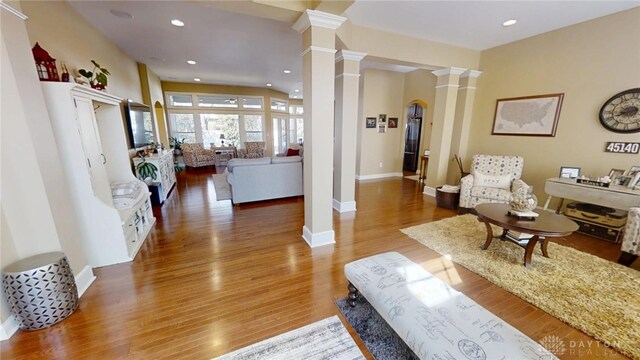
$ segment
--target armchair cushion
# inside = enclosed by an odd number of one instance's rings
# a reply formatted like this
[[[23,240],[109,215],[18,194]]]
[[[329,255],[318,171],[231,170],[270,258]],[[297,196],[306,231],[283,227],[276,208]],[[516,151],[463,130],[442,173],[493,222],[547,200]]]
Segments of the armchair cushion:
[[[500,175],[488,175],[478,172],[472,175],[474,176],[474,187],[483,187],[501,189],[510,189],[511,186],[512,178],[510,174]]]

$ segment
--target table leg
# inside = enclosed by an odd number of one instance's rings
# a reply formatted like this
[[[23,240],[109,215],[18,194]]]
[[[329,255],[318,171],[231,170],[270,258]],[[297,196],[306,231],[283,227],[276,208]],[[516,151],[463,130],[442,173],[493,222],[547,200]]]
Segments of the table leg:
[[[550,202],[553,197],[554,196],[549,195],[547,198],[543,207],[543,210],[547,210],[550,204]]]
[[[531,267],[531,260],[532,254],[536,244],[538,241],[538,236],[533,236],[528,242],[525,248],[524,265],[527,269]]]
[[[540,241],[540,245],[543,256],[548,258],[549,257],[547,251],[547,244],[549,240],[549,238],[541,237],[538,238],[542,241]]]
[[[483,223],[485,224],[487,231],[487,237],[485,242],[481,247],[482,250],[486,250],[490,245],[494,237],[493,236],[492,228],[488,221]],[[481,220],[479,219],[479,221],[483,221]]]
[[[564,198],[561,198],[560,200],[560,204],[558,206],[558,208],[557,208],[555,213],[558,214],[560,214],[561,210],[564,200]]]

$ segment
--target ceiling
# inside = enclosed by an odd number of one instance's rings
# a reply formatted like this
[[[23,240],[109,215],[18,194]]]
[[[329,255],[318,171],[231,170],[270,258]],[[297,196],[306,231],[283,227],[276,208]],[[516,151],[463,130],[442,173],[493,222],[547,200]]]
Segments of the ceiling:
[[[163,81],[194,82],[194,78],[200,78],[202,83],[264,87],[270,82],[276,90],[300,97],[302,89],[301,35],[291,28],[292,23],[247,15],[247,5],[258,5],[243,0],[206,2],[186,1],[70,1],[71,6],[135,60],[148,65]],[[477,50],[483,50],[598,17],[640,6],[640,0],[630,1],[401,1],[357,0],[343,14],[354,24]],[[362,66],[405,72],[416,69],[405,64],[389,64],[366,58]],[[501,22],[514,18],[519,22],[512,27],[503,27]],[[176,27],[170,24],[171,19],[179,19],[185,23],[185,27]],[[113,15],[112,10],[128,13],[133,18]],[[197,61],[195,65],[186,64],[189,59]],[[291,70],[290,74],[283,73],[285,69]],[[289,20],[292,12],[288,9]]]

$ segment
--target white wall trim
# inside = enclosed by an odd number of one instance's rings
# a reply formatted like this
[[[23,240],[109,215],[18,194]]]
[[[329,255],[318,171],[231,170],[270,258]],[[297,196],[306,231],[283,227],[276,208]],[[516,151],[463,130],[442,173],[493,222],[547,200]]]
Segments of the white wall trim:
[[[306,30],[311,26],[315,26],[334,30],[340,27],[348,18],[320,11],[315,10],[307,9],[296,21],[293,25],[292,28],[300,33],[302,33]]]
[[[356,201],[351,201],[341,202],[335,199],[333,199],[333,208],[339,212],[342,213],[347,212],[351,212],[356,211]]]
[[[91,267],[87,265],[79,272],[75,278],[76,285],[78,289],[78,296],[81,297],[84,293],[95,280],[96,276],[94,275]]]
[[[459,77],[464,78],[469,77],[474,78],[478,78],[482,73],[482,71],[474,70],[467,70]]]
[[[354,77],[359,78],[360,76],[360,74],[350,73],[345,73],[337,75],[336,74],[336,79],[344,76],[345,77]]]
[[[384,173],[380,174],[364,175],[356,175],[355,178],[360,181],[363,180],[367,180],[384,178],[395,177],[403,177],[403,173],[397,172],[393,173]]]
[[[443,85],[438,85],[435,87],[436,89],[448,87],[453,88],[457,88],[455,89],[459,88],[459,85],[457,84],[445,84]]]
[[[26,15],[9,5],[1,1],[0,2],[0,8],[5,10],[23,20],[27,20],[28,18]]]
[[[436,189],[432,187],[425,186],[423,192],[423,194],[433,197],[437,196],[436,195]]]
[[[332,230],[321,232],[316,233],[312,233],[305,224],[303,227],[303,233],[302,237],[308,245],[312,248],[326,245],[335,244],[335,232]]]
[[[433,71],[432,70],[432,74],[436,75],[438,77],[448,75],[460,75],[464,73],[467,69],[466,68],[450,67],[449,68],[445,68]]]
[[[8,339],[16,333],[19,328],[19,324],[18,323],[13,315],[12,315],[0,325],[0,341],[6,340]]]
[[[337,50],[333,49],[316,46],[310,46],[302,52],[301,53],[301,57],[303,57],[308,53],[311,51],[323,52],[328,53],[335,54]]]
[[[466,86],[464,87],[459,87],[459,90],[473,90],[477,89],[476,87],[472,87]]]
[[[339,51],[338,50],[335,61],[337,63],[344,60],[353,61],[360,61],[369,54],[366,53],[356,52],[355,51],[345,50],[344,49]]]

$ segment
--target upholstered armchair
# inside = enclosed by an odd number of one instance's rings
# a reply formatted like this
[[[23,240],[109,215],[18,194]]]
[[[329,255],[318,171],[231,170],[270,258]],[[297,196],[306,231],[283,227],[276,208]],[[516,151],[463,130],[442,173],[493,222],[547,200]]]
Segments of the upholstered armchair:
[[[633,207],[629,209],[628,216],[621,247],[622,254],[618,260],[618,263],[629,266],[637,259],[640,254],[640,207]]]
[[[195,167],[210,166],[215,165],[215,155],[214,151],[209,149],[205,149],[202,144],[198,143],[186,143],[181,145],[182,152],[184,157],[185,165],[189,167]]]
[[[522,157],[514,156],[474,155],[472,159],[470,174],[461,179],[460,199],[459,204],[461,213],[468,212],[474,209],[476,205],[486,203],[508,203],[511,193],[519,189],[529,187],[526,183],[520,179],[523,169],[524,162]]]
[[[266,143],[263,141],[257,141],[255,142],[244,142],[244,149],[239,149],[238,157],[243,158],[260,158],[264,157],[264,152]]]

